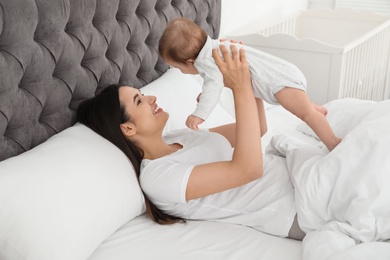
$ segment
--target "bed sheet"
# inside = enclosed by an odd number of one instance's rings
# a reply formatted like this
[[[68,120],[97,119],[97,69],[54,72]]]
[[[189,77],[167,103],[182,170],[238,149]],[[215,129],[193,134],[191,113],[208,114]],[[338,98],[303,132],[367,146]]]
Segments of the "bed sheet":
[[[153,222],[145,215],[141,215],[124,225],[109,238],[103,242],[88,260],[99,260],[158,259],[166,260],[178,259],[195,260],[202,259],[225,260],[238,260],[236,259],[256,260],[260,259],[265,260],[285,259],[294,260],[301,260],[301,242],[290,239],[277,237],[262,233],[251,228],[243,226],[217,222],[197,221],[189,221],[184,224],[164,225],[160,225]]]

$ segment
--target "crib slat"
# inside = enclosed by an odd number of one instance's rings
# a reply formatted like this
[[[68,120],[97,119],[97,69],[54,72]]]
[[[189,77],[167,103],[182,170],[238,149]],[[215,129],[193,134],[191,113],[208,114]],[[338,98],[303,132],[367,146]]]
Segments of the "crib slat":
[[[368,94],[369,90],[372,86],[371,85],[371,81],[370,77],[372,68],[372,62],[373,58],[372,53],[369,46],[372,46],[372,37],[364,42],[360,45],[362,50],[360,62],[361,63],[359,75],[363,78],[360,79],[358,85],[359,83],[358,89],[359,87],[359,93],[357,97],[363,99],[367,99],[369,98]]]
[[[382,68],[382,60],[381,56],[382,54],[381,52],[382,48],[380,41],[382,38],[382,33],[379,33],[373,37],[374,45],[374,47],[377,51],[374,53],[375,57],[376,68],[374,72],[372,77],[373,81],[372,94],[372,100],[380,101],[381,100],[380,93],[382,92],[382,88],[380,83],[382,79],[381,66]]]

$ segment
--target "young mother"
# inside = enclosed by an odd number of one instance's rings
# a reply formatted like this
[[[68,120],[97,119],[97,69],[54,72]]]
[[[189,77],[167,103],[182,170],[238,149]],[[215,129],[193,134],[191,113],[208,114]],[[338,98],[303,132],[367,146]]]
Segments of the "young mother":
[[[297,224],[293,188],[286,170],[285,160],[276,156],[262,155],[261,136],[267,129],[263,104],[256,105],[251,85],[250,74],[244,51],[231,47],[232,57],[225,46],[221,46],[222,58],[217,49],[213,50],[213,56],[224,77],[224,84],[233,91],[236,116],[236,123],[205,130],[195,130],[186,129],[174,131],[163,137],[162,132],[170,114],[158,107],[155,96],[143,96],[138,89],[126,86],[111,85],[95,97],[86,101],[80,105],[78,113],[79,121],[110,141],[122,150],[133,163],[146,199],[147,213],[155,221],[161,224],[166,224],[187,220],[207,220],[234,223],[249,226],[264,232],[284,237],[288,236],[300,240],[305,236]],[[280,164],[280,170],[274,167]],[[272,162],[273,168],[267,167]]]

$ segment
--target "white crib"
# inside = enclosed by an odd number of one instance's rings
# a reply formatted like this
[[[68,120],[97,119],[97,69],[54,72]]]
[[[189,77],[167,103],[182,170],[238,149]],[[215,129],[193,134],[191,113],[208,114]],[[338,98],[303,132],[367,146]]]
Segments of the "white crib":
[[[253,33],[248,35],[237,35],[228,37],[241,40],[248,45],[282,58],[295,64],[302,70],[308,80],[308,94],[312,101],[322,104],[334,99],[349,97],[378,101],[389,98],[390,88],[390,17],[367,12],[361,12],[343,8],[344,9],[320,9],[303,11],[274,24],[263,25],[253,29]]]

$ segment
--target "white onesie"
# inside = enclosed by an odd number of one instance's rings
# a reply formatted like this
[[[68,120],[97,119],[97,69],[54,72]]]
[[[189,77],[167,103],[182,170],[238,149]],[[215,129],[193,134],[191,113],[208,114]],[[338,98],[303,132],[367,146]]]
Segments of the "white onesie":
[[[164,139],[169,143],[179,143],[184,147],[174,153],[155,160],[143,159],[141,167],[140,184],[149,199],[159,208],[169,214],[178,216],[191,220],[208,220],[239,224],[252,227],[264,232],[283,237],[287,236],[293,222],[296,213],[293,192],[293,187],[288,174],[285,159],[274,155],[265,155],[263,159],[264,163],[264,173],[263,177],[246,185],[201,198],[187,201],[185,196],[187,184],[192,170],[195,166],[212,162],[231,160],[233,151],[227,139],[220,134],[205,131],[185,129],[170,132]]]
[[[239,49],[243,47],[251,74],[252,84],[255,97],[261,98],[268,103],[273,104],[278,104],[275,94],[286,86],[299,89],[306,91],[306,79],[302,72],[294,65],[284,60],[269,54],[250,47],[245,45],[235,44],[226,41],[222,43],[218,40],[214,40],[208,37],[205,44],[196,59],[194,64],[200,75],[204,80],[201,97],[196,109],[192,114],[204,120],[206,120],[218,102],[222,90],[224,86],[223,81],[223,77],[212,56],[212,48],[218,48],[222,44],[226,45],[230,52],[230,45],[236,45]]]

